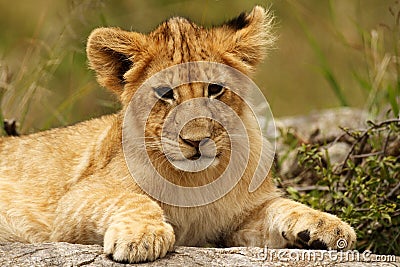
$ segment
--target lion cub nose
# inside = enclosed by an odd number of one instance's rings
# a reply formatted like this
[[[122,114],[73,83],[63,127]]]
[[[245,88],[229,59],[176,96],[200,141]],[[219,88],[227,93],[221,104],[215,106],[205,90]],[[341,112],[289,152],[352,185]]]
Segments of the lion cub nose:
[[[200,141],[198,141],[187,139],[183,139],[184,142],[197,149],[199,148]]]
[[[189,145],[193,147],[197,150],[198,150],[200,146],[205,145],[210,139],[207,137],[200,140],[198,140],[186,139],[181,137],[184,142]]]

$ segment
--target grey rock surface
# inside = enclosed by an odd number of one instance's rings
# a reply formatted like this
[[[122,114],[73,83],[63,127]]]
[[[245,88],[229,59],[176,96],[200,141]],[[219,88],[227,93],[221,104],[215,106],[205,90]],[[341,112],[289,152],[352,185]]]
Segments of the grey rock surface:
[[[311,112],[310,114],[278,118],[275,122],[277,128],[293,128],[295,132],[304,138],[308,138],[313,135],[318,135],[319,138],[329,139],[331,137],[335,137],[344,133],[339,127],[352,128],[354,129],[366,127],[366,120],[368,120],[368,114],[360,109],[350,108],[337,108],[335,109],[330,109]]]
[[[377,255],[366,253],[359,253],[354,251],[346,252],[323,251],[313,250],[283,249],[275,250],[263,248],[247,248],[243,247],[237,248],[211,248],[177,247],[174,252],[169,253],[166,257],[149,263],[133,264],[126,264],[114,262],[102,252],[102,247],[97,245],[84,245],[64,243],[49,243],[33,244],[11,243],[0,243],[0,266],[18,266],[103,266],[107,267],[138,266],[269,266],[273,267],[278,266],[286,267],[293,266],[336,266],[345,267],[400,266],[400,257]]]

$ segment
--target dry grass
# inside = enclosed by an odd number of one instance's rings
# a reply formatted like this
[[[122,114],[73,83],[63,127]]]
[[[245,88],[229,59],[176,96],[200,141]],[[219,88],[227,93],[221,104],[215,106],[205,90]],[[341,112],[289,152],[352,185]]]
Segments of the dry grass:
[[[160,22],[172,15],[183,15],[207,26],[220,23],[257,4],[267,5],[262,1],[230,1],[226,0],[216,1],[103,1],[99,0],[77,1],[59,1],[41,0],[34,3],[30,1],[19,1],[14,5],[9,5],[8,1],[0,0],[1,19],[3,27],[0,33],[0,87],[2,98],[1,109],[5,118],[16,118],[20,123],[22,132],[28,132],[71,123],[114,111],[119,106],[114,104],[114,98],[96,84],[93,74],[87,69],[84,48],[87,36],[94,27],[105,25],[119,26],[140,31],[149,31]],[[276,32],[280,35],[277,48],[260,68],[255,80],[267,97],[275,114],[280,116],[307,112],[314,109],[332,107],[344,104],[363,107],[369,93],[365,93],[351,72],[357,73],[359,77],[368,77],[369,72],[366,68],[363,36],[382,24],[391,22],[391,15],[388,9],[390,4],[378,0],[352,1],[341,0],[335,1],[272,1],[272,7],[278,18],[278,26]]]

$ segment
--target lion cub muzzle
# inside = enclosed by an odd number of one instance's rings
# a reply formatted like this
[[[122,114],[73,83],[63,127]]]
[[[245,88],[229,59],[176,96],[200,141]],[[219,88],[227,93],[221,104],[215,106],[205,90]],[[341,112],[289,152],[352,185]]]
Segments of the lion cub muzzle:
[[[211,137],[212,139],[212,125],[210,120],[205,118],[197,118],[199,119],[194,119],[185,124],[185,125],[180,132],[179,135],[181,145],[185,146],[193,152],[184,156],[190,160],[194,159],[198,159],[202,155],[209,157],[213,157],[211,144],[212,142]]]

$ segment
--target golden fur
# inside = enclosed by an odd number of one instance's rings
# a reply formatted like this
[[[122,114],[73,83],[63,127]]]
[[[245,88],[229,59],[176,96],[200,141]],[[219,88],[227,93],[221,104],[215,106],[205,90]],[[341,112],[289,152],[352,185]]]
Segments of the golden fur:
[[[353,229],[335,216],[314,210],[296,202],[282,198],[269,176],[255,192],[248,192],[251,176],[257,166],[261,139],[259,133],[253,129],[249,111],[242,107],[240,99],[227,90],[220,99],[237,112],[246,125],[251,145],[251,152],[248,166],[242,178],[230,193],[210,204],[197,207],[176,207],[154,200],[143,192],[131,176],[126,164],[122,148],[122,123],[125,110],[136,89],[151,75],[168,67],[181,63],[195,61],[208,61],[226,64],[249,75],[261,60],[267,47],[274,41],[271,32],[272,16],[261,7],[255,7],[251,12],[219,27],[204,29],[185,19],[177,17],[169,19],[148,35],[114,28],[102,28],[94,30],[88,40],[87,50],[90,66],[96,71],[98,82],[116,93],[124,106],[121,112],[66,127],[19,137],[0,138],[0,241],[36,242],[59,241],[87,244],[103,244],[105,252],[118,261],[135,262],[153,260],[162,257],[176,245],[199,246],[211,243],[227,246],[266,246],[276,248],[291,246],[322,248],[337,248],[336,242],[341,238],[347,241],[347,249],[354,245],[356,237]],[[148,152],[157,169],[171,182],[185,186],[199,186],[215,180],[229,159],[229,140],[220,126],[208,120],[196,119],[181,130],[186,139],[197,140],[211,136],[221,151],[220,163],[217,167],[197,173],[184,173],[165,163],[158,146],[162,124],[170,109],[167,103],[160,101],[154,108],[146,125],[146,136],[155,141]],[[203,85],[183,85],[176,90],[176,102],[181,103],[189,99],[203,96]],[[186,143],[179,143],[184,155],[190,157],[194,149]]]

